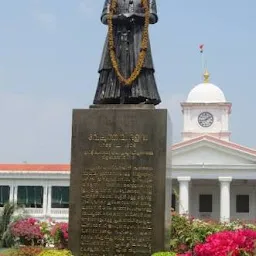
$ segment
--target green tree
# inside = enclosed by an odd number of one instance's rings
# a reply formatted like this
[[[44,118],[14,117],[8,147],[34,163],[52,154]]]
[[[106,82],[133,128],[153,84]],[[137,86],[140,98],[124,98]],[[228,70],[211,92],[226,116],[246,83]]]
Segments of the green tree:
[[[11,247],[14,243],[13,237],[12,236],[9,231],[9,226],[12,221],[15,217],[20,218],[17,216],[15,216],[16,211],[22,209],[21,207],[13,203],[6,203],[0,213],[0,247]]]

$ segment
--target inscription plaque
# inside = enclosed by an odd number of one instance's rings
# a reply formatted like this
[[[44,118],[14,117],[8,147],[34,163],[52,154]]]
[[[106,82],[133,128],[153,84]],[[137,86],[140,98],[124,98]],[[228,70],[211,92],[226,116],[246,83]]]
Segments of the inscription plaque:
[[[148,256],[155,252],[164,249],[166,221],[165,208],[166,154],[167,114],[166,110],[144,109],[132,109],[118,108],[116,109],[100,109],[74,110],[73,117],[71,176],[69,229],[70,237],[69,246],[75,256],[120,256],[133,255]]]

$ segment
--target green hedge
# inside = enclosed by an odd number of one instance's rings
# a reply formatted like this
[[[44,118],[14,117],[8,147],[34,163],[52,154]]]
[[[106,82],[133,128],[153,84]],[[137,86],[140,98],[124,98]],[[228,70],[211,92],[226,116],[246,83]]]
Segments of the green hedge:
[[[71,252],[67,250],[46,250],[42,252],[38,255],[41,256],[72,256]]]

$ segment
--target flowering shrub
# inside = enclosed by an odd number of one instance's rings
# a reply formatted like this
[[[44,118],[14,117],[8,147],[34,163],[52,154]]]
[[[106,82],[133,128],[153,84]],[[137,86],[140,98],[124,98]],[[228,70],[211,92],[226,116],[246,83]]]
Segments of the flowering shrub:
[[[176,252],[178,256],[243,256],[247,256],[256,255],[256,227],[255,223],[246,223],[238,220],[232,221],[229,223],[221,223],[210,220],[205,221],[196,219],[186,216],[182,216],[174,213],[172,217],[171,236],[170,246],[172,251]]]
[[[40,229],[40,226],[36,219],[32,218],[26,218],[28,219],[23,219],[13,222],[10,226],[10,231],[13,236],[17,238],[20,243],[26,245],[36,245],[40,244],[43,238],[43,235]]]
[[[51,234],[54,240],[55,244],[58,244],[61,248],[65,248],[67,246],[68,238],[68,225],[69,224],[61,222],[63,223],[56,223],[53,227],[51,231]]]
[[[170,237],[171,237],[170,244],[170,250],[181,254],[193,249],[196,244],[204,242],[206,237],[211,234],[224,230],[224,227],[220,224],[216,222],[210,221],[203,221],[182,215],[179,215],[173,212],[172,217],[172,221]]]
[[[50,218],[48,220],[41,222],[40,223],[40,228],[41,232],[43,235],[43,241],[42,245],[46,246],[50,246],[54,244],[54,239],[51,234],[51,231],[53,227],[54,227],[56,223]]]
[[[212,256],[216,255],[220,256],[224,256],[228,255],[232,256],[249,255],[254,255],[256,252],[255,247],[256,235],[256,231],[247,229],[240,229],[242,230],[229,231],[225,231],[221,232],[211,235],[207,238],[205,243],[196,245],[195,250],[195,254],[198,256]]]
[[[50,219],[40,222],[33,218],[27,218],[25,219],[21,219],[14,222],[10,225],[10,231],[16,242],[16,243],[24,245],[40,245],[49,247],[53,247],[54,244],[59,246],[57,247],[63,248],[67,247],[68,237],[68,223],[57,223]]]

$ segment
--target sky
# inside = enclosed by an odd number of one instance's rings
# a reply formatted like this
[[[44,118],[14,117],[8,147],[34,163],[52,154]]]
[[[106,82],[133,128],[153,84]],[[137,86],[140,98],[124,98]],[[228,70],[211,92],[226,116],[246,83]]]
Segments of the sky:
[[[0,163],[69,163],[72,119],[72,109],[85,108],[92,104],[97,84],[98,76],[97,71],[107,30],[106,26],[99,22],[104,0],[0,0],[0,144]],[[255,16],[256,0],[217,0],[213,1],[197,0],[157,0],[158,8],[159,22],[150,27],[150,37],[158,87],[162,99],[161,108],[168,108],[173,122],[173,141],[177,142],[181,139],[182,117],[180,102],[185,100],[190,90],[201,81],[202,72],[199,45],[205,44],[205,56],[211,76],[211,82],[219,86],[224,91],[226,98],[234,105],[230,121],[233,142],[256,148],[256,117],[255,113],[256,105],[255,97],[256,93],[256,49]]]

